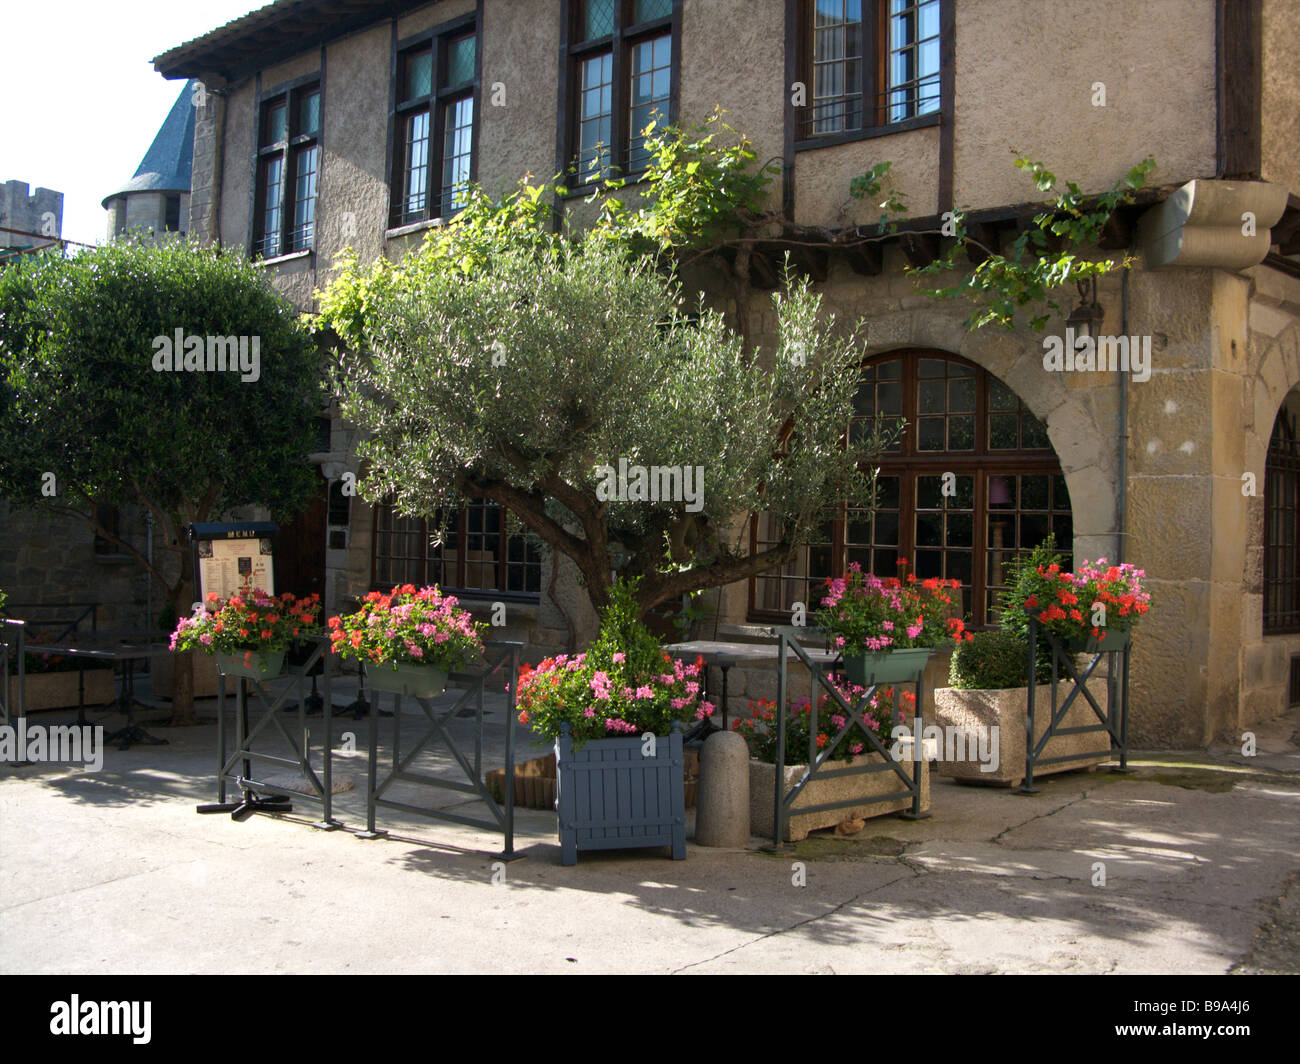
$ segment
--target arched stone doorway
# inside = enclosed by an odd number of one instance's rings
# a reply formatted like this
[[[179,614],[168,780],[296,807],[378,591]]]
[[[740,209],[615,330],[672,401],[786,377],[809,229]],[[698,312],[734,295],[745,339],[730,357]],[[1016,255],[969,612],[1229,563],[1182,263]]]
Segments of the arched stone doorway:
[[[756,622],[788,617],[795,601],[814,606],[820,599],[819,585],[828,577],[841,575],[852,561],[879,575],[895,575],[899,558],[908,558],[918,576],[958,579],[964,588],[964,607],[976,626],[991,625],[1011,564],[1051,534],[1067,557],[1073,545],[1074,524],[1066,478],[1044,425],[1009,386],[987,370],[955,354],[932,349],[906,349],[875,355],[865,361],[851,432],[857,433],[904,422],[901,434],[880,460],[878,505],[874,514],[845,507],[790,564],[749,581],[749,617]],[[775,539],[773,523],[762,514],[751,526],[751,550],[762,550]]]

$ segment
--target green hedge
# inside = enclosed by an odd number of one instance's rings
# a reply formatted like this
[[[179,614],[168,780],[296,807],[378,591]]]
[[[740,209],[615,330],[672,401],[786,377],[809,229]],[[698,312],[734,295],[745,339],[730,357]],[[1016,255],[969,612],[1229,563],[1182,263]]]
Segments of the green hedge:
[[[1018,633],[1001,630],[975,632],[972,640],[958,644],[953,652],[950,668],[950,685],[960,689],[996,689],[1026,687],[1028,645],[1025,638]]]

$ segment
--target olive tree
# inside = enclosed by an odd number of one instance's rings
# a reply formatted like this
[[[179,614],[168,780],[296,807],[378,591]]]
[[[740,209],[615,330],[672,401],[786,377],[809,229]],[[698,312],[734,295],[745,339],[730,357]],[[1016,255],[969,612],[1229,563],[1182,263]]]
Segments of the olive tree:
[[[594,607],[604,607],[620,554],[625,576],[636,576],[641,609],[761,573],[790,560],[843,499],[870,505],[875,438],[847,439],[861,356],[853,330],[841,329],[805,284],[791,281],[772,300],[777,331],[767,348],[748,349],[723,315],[687,294],[656,257],[632,254],[618,234],[598,227],[579,239],[547,230],[533,194],[526,193],[464,221],[463,234],[443,233],[401,262],[367,268],[350,258],[322,302],[324,320],[345,340],[336,377],[342,411],[364,433],[362,495],[373,501],[391,497],[403,513],[429,515],[473,496],[497,501],[553,549],[574,561]],[[746,514],[773,514],[776,541],[755,554],[738,530]],[[490,219],[493,239],[483,252],[484,218]]]

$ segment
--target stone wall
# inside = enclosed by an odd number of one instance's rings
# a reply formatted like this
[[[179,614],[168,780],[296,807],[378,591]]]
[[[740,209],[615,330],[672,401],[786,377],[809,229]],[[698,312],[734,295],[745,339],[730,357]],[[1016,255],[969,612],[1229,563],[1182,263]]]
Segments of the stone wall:
[[[96,556],[91,528],[79,522],[18,508],[0,499],[0,527],[6,532],[0,544],[0,584],[9,599],[9,616],[35,620],[52,615],[50,610],[24,610],[21,603],[53,604],[99,602],[98,625],[101,630],[138,630],[149,627],[147,613],[148,577],[142,566],[130,559]],[[123,537],[143,551],[145,547],[144,521],[138,513],[127,510],[122,520]],[[161,609],[161,596],[155,583],[154,608]],[[70,611],[60,610],[58,616],[70,615]]]

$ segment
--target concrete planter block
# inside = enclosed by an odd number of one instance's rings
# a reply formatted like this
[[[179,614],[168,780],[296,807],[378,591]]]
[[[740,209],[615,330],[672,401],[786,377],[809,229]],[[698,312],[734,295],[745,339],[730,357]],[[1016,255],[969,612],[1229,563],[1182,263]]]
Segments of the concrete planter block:
[[[575,865],[578,850],[590,850],[670,846],[673,860],[685,859],[684,755],[681,730],[656,738],[653,755],[647,757],[641,736],[591,740],[575,751],[567,723],[555,743],[558,782],[556,804],[563,865]]]
[[[870,799],[902,790],[907,785],[891,770],[827,779],[814,778],[800,793],[787,818],[784,842],[799,842],[812,831],[835,826],[847,819],[864,819],[911,810],[911,796],[867,804]],[[775,765],[752,759],[749,763],[751,832],[771,839],[773,832]],[[900,741],[901,765],[908,778],[919,766],[921,789],[921,812],[927,812],[930,806],[930,779],[927,761],[911,761],[911,740]],[[884,759],[877,753],[868,753],[843,761],[828,762],[826,768],[835,769],[867,764],[883,764]],[[795,765],[784,768],[784,793],[788,794],[807,771],[807,765]],[[810,813],[799,813],[802,808],[860,798],[864,804]],[[923,752],[932,756],[931,744],[923,743]]]
[[[79,706],[79,680],[77,671],[67,672],[27,674],[25,686],[25,712],[75,707]],[[84,676],[84,703],[87,707],[103,705],[115,699],[114,670],[110,668],[86,669]],[[16,711],[18,690],[17,676],[11,673],[9,681],[8,705]]]
[[[944,729],[953,728],[959,730],[967,752],[965,759],[936,761],[937,774],[964,782],[977,782],[1016,786],[1024,780],[1027,688],[976,690],[940,688],[935,691],[935,724]],[[1035,777],[1101,764],[1110,760],[1110,736],[1105,731],[1054,737],[1043,750],[1044,758],[1079,754],[1078,759],[1035,767]],[[996,770],[983,771],[975,753],[981,730],[997,727]],[[1101,723],[1080,692],[1060,727],[1080,727]],[[1045,733],[1050,716],[1051,684],[1037,686],[1035,714],[1035,741]],[[1087,681],[1088,690],[1101,707],[1106,709],[1106,680],[1095,675]],[[1058,697],[1063,701],[1073,685],[1058,684]],[[991,734],[984,741],[992,754]],[[940,754],[953,755],[953,749],[943,749]]]

